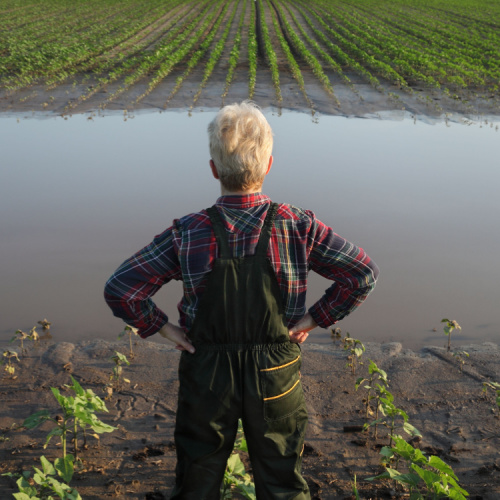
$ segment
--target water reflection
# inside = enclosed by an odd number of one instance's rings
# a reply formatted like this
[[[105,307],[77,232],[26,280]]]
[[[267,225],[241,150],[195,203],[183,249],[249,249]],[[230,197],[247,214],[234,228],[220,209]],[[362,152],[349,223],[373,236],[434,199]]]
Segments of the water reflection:
[[[500,181],[498,165],[500,139],[495,127],[449,123],[430,124],[408,118],[397,120],[353,119],[321,116],[317,125],[306,114],[284,113],[279,117],[269,109],[267,115],[275,133],[275,163],[263,190],[275,200],[309,208],[341,235],[364,247],[383,271],[375,292],[360,310],[337,326],[363,340],[399,340],[412,347],[430,343],[444,345],[440,320],[445,316],[459,321],[463,330],[454,339],[500,342],[498,307],[496,254],[499,247],[497,187]],[[167,227],[174,218],[211,205],[218,195],[218,185],[210,177],[206,129],[213,112],[139,114],[125,122],[123,115],[96,117],[74,116],[65,121],[61,118],[18,120],[14,117],[0,119],[0,132],[2,137],[0,275],[2,281],[0,339],[9,340],[16,329],[29,329],[45,316],[51,322],[54,339],[71,341],[93,338],[116,339],[123,323],[111,316],[102,299],[102,284],[119,263]],[[157,300],[174,318],[181,286],[176,282],[160,292]],[[321,279],[312,275],[309,295],[311,303],[327,284]],[[317,337],[329,342],[329,334],[319,332]]]

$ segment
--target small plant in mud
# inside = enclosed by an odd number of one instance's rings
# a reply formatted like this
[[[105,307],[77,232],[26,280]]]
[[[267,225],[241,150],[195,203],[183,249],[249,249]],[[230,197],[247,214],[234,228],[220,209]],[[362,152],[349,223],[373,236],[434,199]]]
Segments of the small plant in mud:
[[[356,373],[356,368],[358,364],[361,365],[363,364],[360,359],[365,351],[365,346],[360,340],[352,338],[348,331],[345,338],[342,341],[344,346],[344,350],[348,352],[347,361],[346,367],[351,368],[351,372],[354,376]]]
[[[36,428],[45,421],[52,421],[57,425],[48,433],[44,447],[45,449],[53,436],[60,437],[62,445],[62,463],[68,470],[73,468],[74,461],[78,459],[78,443],[80,431],[83,435],[84,447],[87,448],[87,429],[93,430],[92,436],[99,440],[99,434],[114,431],[116,428],[102,422],[94,413],[99,412],[108,412],[105,403],[90,389],[84,390],[75,379],[71,376],[72,386],[64,385],[75,392],[75,396],[63,396],[57,388],[51,387],[51,391],[60,405],[63,415],[52,418],[49,410],[41,410],[28,417],[23,423],[23,427],[30,429]],[[74,456],[67,453],[68,434],[73,434]]]
[[[19,361],[18,353],[14,350],[5,349],[3,353],[3,358],[5,359],[0,360],[0,365],[5,365],[4,370],[9,376],[13,380],[18,377],[15,376],[15,367],[11,360],[15,360]]]
[[[463,370],[463,366],[464,366],[466,362],[466,358],[470,357],[467,351],[459,350],[461,351],[457,351],[453,352],[453,356],[457,359],[460,365],[460,371],[462,374]]]
[[[240,495],[249,500],[256,500],[255,486],[250,476],[246,471],[244,465],[238,452],[248,452],[247,442],[244,436],[241,419],[238,424],[238,431],[234,446],[233,452],[228,460],[221,489],[220,500],[228,500],[233,498],[233,493],[236,492]]]
[[[342,341],[341,334],[341,329],[337,327],[338,328],[333,328],[333,326],[330,330],[331,334],[331,337],[334,343],[337,341]]]
[[[447,351],[449,352],[451,348],[451,335],[453,331],[453,330],[458,329],[456,330],[461,330],[461,326],[459,325],[457,321],[445,318],[441,320],[441,323],[445,323],[444,329],[444,333],[448,336],[448,340]]]
[[[132,327],[128,325],[126,325],[123,331],[118,335],[118,339],[122,338],[126,335],[128,335],[129,339],[129,350],[130,348],[129,356],[130,360],[134,358],[132,339],[133,335],[138,335],[138,329]]]
[[[53,465],[45,456],[41,456],[40,459],[42,469],[33,466],[34,472],[33,478],[30,471],[25,471],[21,474],[15,473],[6,473],[1,475],[17,479],[16,483],[20,492],[12,495],[18,500],[27,500],[52,499],[56,496],[62,500],[81,500],[82,498],[76,489],[69,486],[74,470],[71,468],[67,468],[65,462],[60,459],[56,459]],[[59,478],[63,479],[60,482]]]
[[[29,335],[25,332],[19,329],[17,330],[16,330],[13,337],[11,338],[10,343],[16,342],[17,341],[20,343],[21,353],[25,353],[26,351],[25,347],[24,346],[24,341],[29,339]]]
[[[385,447],[381,449],[382,461],[385,471],[377,476],[365,479],[369,481],[390,479],[409,490],[410,500],[420,500],[448,498],[455,500],[465,500],[469,493],[459,486],[457,477],[452,468],[436,455],[428,457],[420,450],[415,448],[400,437],[395,437],[395,446]],[[398,470],[402,463],[408,472],[402,472]]]
[[[486,395],[488,388],[493,389],[496,393],[496,400],[497,410],[500,411],[500,383],[494,382],[483,382],[483,391]]]
[[[122,382],[129,383],[131,381],[123,376],[123,364],[130,365],[130,363],[125,355],[115,350],[115,355],[108,359],[114,362],[115,366],[114,366],[110,375],[110,383],[105,386],[105,390],[107,393],[107,398],[110,399],[114,391],[120,391],[122,388]]]
[[[388,385],[387,373],[381,369],[371,360],[368,369],[370,377],[366,378],[361,377],[356,380],[355,387],[356,391],[363,383],[367,383],[363,387],[368,391],[364,400],[365,408],[365,418],[367,419],[374,414],[374,420],[378,420],[380,407],[380,399]],[[374,438],[377,438],[378,424],[374,424]]]
[[[389,429],[389,446],[392,446],[394,439],[401,437],[395,434],[397,424],[396,419],[400,416],[403,420],[401,428],[404,431],[412,437],[421,436],[420,432],[412,425],[408,422],[409,416],[401,409],[396,407],[393,402],[394,401],[394,397],[385,387],[381,386],[378,390],[380,394],[379,399],[379,411],[384,416],[364,425],[364,428],[367,429],[372,426],[383,425]]]

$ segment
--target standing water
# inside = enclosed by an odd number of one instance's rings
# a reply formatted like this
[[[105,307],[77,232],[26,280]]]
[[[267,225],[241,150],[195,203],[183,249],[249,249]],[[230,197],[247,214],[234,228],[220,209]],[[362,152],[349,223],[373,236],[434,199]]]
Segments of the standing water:
[[[445,317],[459,321],[463,331],[454,335],[454,343],[500,341],[497,253],[500,247],[498,186],[500,182],[500,137],[497,126],[488,124],[428,123],[404,117],[382,120],[323,116],[315,124],[307,114],[285,112],[280,116],[265,110],[275,134],[274,166],[264,185],[264,192],[277,202],[285,202],[313,210],[319,219],[333,227],[336,232],[365,249],[382,270],[375,292],[359,310],[336,326],[363,341],[401,341],[405,347],[417,348],[426,344],[445,345],[440,320]],[[0,211],[1,303],[0,343],[4,345],[18,328],[28,332],[41,318],[50,320],[55,341],[74,341],[95,338],[115,340],[124,323],[113,317],[101,297],[105,281],[119,264],[184,214],[211,206],[220,193],[218,183],[210,176],[207,127],[215,112],[184,113],[172,112],[159,114],[115,115],[100,117],[42,118],[1,117],[2,150]],[[183,290],[179,283],[170,283],[154,299],[177,322],[176,305]],[[319,297],[329,282],[311,274],[308,298],[309,305]],[[330,333],[317,329],[308,341],[328,342]]]

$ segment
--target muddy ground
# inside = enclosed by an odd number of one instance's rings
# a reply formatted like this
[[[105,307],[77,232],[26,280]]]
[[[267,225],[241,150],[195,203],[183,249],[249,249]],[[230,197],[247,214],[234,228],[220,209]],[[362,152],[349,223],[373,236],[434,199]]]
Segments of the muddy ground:
[[[354,74],[350,75],[354,85],[348,87],[334,74],[329,74],[338,99],[339,105],[326,92],[307,68],[302,68],[308,97],[313,106],[307,102],[294,79],[285,70],[281,75],[282,102],[277,102],[268,69],[263,66],[258,70],[256,90],[253,100],[263,108],[272,108],[278,111],[290,110],[308,113],[314,116],[327,115],[380,118],[389,113],[401,113],[419,119],[446,119],[464,121],[498,120],[500,116],[500,97],[496,95],[485,95],[475,91],[463,92],[453,99],[436,89],[415,86],[413,92],[404,91],[386,82],[377,90]],[[41,114],[69,116],[81,113],[104,114],[123,110],[129,113],[148,111],[183,110],[195,111],[217,109],[225,104],[248,99],[247,69],[243,67],[237,74],[227,96],[222,98],[226,69],[222,66],[217,69],[193,108],[193,96],[197,93],[203,70],[195,70],[175,95],[166,104],[166,99],[175,84],[176,72],[169,77],[146,98],[138,103],[134,103],[135,98],[144,90],[146,84],[137,85],[110,102],[106,102],[107,97],[119,87],[119,83],[99,90],[91,98],[78,103],[79,98],[90,88],[98,83],[92,75],[74,84],[70,83],[62,84],[54,89],[46,89],[42,84],[13,92],[0,90],[0,113],[26,117]]]
[[[489,343],[463,347],[470,355],[461,373],[459,362],[441,347],[426,347],[417,352],[406,349],[399,343],[369,344],[364,356],[365,361],[372,359],[388,373],[395,404],[407,413],[410,421],[423,435],[421,442],[415,444],[426,453],[439,456],[452,466],[471,499],[497,500],[500,496],[500,422],[492,391],[482,394],[482,381],[500,381],[500,352],[497,345]],[[109,413],[99,415],[106,422],[119,428],[114,433],[102,435],[100,447],[92,437],[88,449],[81,452],[84,466],[71,482],[85,499],[115,498],[120,499],[168,498],[174,480],[175,450],[173,435],[176,407],[178,352],[166,345],[141,340],[135,347],[135,357],[124,373],[131,383],[107,402]],[[372,484],[363,480],[379,471],[380,448],[388,442],[385,429],[380,432],[377,440],[362,432],[345,432],[346,427],[359,425],[364,422],[362,407],[363,391],[354,391],[355,378],[367,373],[367,361],[353,376],[346,366],[346,355],[340,345],[318,345],[305,343],[303,351],[302,380],[310,416],[302,471],[316,499],[350,499],[352,481],[355,474],[362,499],[404,498],[404,494],[390,485]],[[52,460],[61,453],[56,438],[43,450],[46,435],[51,426],[49,422],[34,430],[15,429],[26,417],[45,407],[55,416],[61,413],[49,387],[63,388],[71,374],[83,385],[104,397],[103,387],[108,381],[112,366],[109,358],[117,349],[127,354],[128,344],[96,340],[76,344],[60,343],[32,348],[17,367],[15,381],[4,376],[0,381],[0,473],[29,470],[43,453]],[[8,477],[0,477],[0,499],[9,499],[15,490],[13,482]]]

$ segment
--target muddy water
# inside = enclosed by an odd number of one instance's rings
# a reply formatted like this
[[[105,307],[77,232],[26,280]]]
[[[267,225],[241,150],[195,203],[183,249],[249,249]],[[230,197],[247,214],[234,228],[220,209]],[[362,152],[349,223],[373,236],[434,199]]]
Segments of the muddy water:
[[[455,336],[456,342],[500,341],[499,283],[498,254],[500,246],[498,186],[500,182],[500,133],[488,124],[428,123],[397,114],[380,119],[352,119],[322,116],[316,124],[308,114],[284,113],[279,117],[269,109],[266,113],[275,131],[275,163],[263,190],[274,199],[309,208],[344,237],[363,247],[381,268],[381,278],[374,293],[356,314],[337,325],[364,341],[401,341],[408,347],[445,344],[440,321],[444,316],[458,320],[463,331]],[[17,328],[28,330],[41,318],[49,318],[55,339],[73,341],[92,338],[115,339],[122,328],[121,321],[112,317],[101,297],[104,281],[121,262],[163,230],[176,217],[211,205],[218,195],[218,185],[209,174],[206,129],[213,112],[170,112],[138,115],[125,121],[124,116],[53,118],[4,117],[0,119],[1,154],[0,211],[1,298],[0,341],[6,342]],[[175,282],[157,294],[157,302],[174,318],[181,287]],[[312,275],[308,301],[312,303],[328,283]],[[315,340],[328,342],[328,332],[317,330]]]

